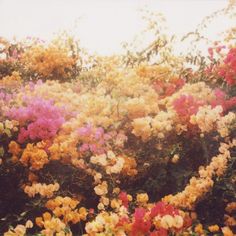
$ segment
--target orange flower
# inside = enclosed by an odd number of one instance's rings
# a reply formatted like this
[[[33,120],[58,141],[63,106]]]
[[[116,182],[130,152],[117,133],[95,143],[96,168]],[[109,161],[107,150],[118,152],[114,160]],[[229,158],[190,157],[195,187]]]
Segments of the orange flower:
[[[199,224],[195,226],[194,231],[200,235],[204,233],[203,227],[202,224]]]
[[[20,145],[14,141],[11,141],[8,146],[9,150],[8,149],[9,153],[10,153],[16,156],[18,156],[22,150],[20,147]]]
[[[234,234],[229,227],[223,227],[222,230],[224,236],[234,236]]]
[[[208,227],[209,231],[211,232],[215,232],[219,231],[219,226],[217,225],[212,225]]]
[[[44,221],[49,220],[51,220],[52,217],[50,213],[49,212],[45,212],[44,214],[43,212],[43,217]]]
[[[43,227],[43,218],[41,217],[36,217],[35,219],[36,225],[40,226],[38,227]]]
[[[34,145],[29,143],[26,147],[21,157],[20,161],[23,165],[27,166],[30,164],[32,168],[33,169],[38,170],[42,168],[43,168],[43,166],[49,162],[47,153],[42,149],[41,149]]]
[[[148,202],[149,198],[147,194],[145,193],[140,193],[142,194],[137,194],[136,200],[138,204],[143,204]]]

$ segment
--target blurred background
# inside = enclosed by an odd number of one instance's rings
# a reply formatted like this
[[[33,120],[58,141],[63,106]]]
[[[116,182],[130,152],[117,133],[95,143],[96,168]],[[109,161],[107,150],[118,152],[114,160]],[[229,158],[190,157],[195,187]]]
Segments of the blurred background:
[[[178,37],[180,37],[196,28],[203,18],[222,8],[226,7],[229,1],[223,0],[124,0],[117,1],[113,0],[35,0],[0,0],[0,36],[10,39],[14,38],[21,39],[27,37],[38,37],[44,40],[50,40],[59,32],[65,30],[80,40],[80,45],[88,50],[92,53],[98,53],[101,55],[109,55],[122,52],[122,42],[130,42],[147,27],[147,22],[143,20],[143,16],[150,17],[149,11],[157,13],[161,12],[166,21],[161,21],[160,24],[167,34],[174,34]],[[224,18],[223,20],[219,18],[212,26],[208,28],[206,33],[208,38],[216,38],[216,36],[222,29],[229,28],[232,23]],[[140,38],[143,44],[147,44],[152,41],[152,36],[146,35]],[[160,14],[156,20],[160,21]]]

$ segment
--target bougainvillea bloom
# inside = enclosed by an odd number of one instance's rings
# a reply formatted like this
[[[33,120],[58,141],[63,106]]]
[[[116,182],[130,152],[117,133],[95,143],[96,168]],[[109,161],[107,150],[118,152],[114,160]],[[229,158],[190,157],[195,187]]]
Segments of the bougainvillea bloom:
[[[128,205],[128,201],[129,202],[128,198],[127,193],[122,191],[119,195],[119,199],[122,201],[123,207],[124,205],[127,209]]]
[[[45,100],[40,98],[35,98],[31,100],[26,99],[26,105],[18,108],[12,108],[8,113],[9,118],[19,121],[21,127],[20,132],[18,136],[18,140],[21,144],[28,138],[32,140],[46,140],[51,138],[55,136],[60,127],[65,121],[63,114],[64,110],[54,105],[52,101]]]
[[[232,108],[236,105],[236,97],[233,97],[227,100],[226,95],[226,93],[220,89],[218,88],[214,90],[215,95],[216,99],[215,98],[212,102],[211,100],[211,105],[213,108],[219,105],[221,105],[223,109],[223,112],[225,112]]]
[[[163,216],[168,214],[169,215],[174,216],[180,213],[179,212],[174,206],[173,206],[160,201],[159,203],[158,201],[155,205],[151,210],[150,217],[153,218],[158,215]]]
[[[193,96],[189,95],[181,95],[181,96],[173,101],[173,104],[174,108],[179,116],[182,117],[189,118],[191,115],[196,114],[200,106],[204,105],[204,102],[200,100],[195,99]]]
[[[143,208],[136,208],[134,214],[134,222],[132,226],[131,235],[132,236],[139,236],[147,234],[149,231],[151,226],[151,222],[145,219],[146,210]]]
[[[223,77],[227,83],[228,85],[232,86],[236,84],[236,48],[231,48],[228,53],[224,61],[224,63],[220,69],[219,71],[219,75]]]

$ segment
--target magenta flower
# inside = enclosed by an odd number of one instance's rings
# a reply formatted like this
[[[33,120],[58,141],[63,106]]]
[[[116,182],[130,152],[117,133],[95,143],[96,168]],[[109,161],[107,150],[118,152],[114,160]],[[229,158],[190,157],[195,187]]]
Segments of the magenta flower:
[[[28,138],[34,141],[37,140],[47,140],[53,138],[56,134],[61,126],[65,121],[64,117],[65,115],[65,110],[59,107],[55,106],[52,101],[45,100],[40,98],[35,98],[31,101],[29,98],[25,98],[26,106],[21,107],[17,108],[13,108],[8,112],[8,116],[12,119],[19,121],[21,128],[18,136],[18,140],[21,144]]]

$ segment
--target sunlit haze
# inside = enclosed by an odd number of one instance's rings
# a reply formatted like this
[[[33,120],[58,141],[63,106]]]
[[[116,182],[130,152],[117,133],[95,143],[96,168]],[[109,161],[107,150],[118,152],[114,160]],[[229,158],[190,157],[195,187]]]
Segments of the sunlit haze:
[[[112,0],[107,1],[103,0],[84,1],[80,0],[0,0],[0,7],[1,11],[0,18],[0,35],[4,37],[11,38],[14,36],[21,38],[29,36],[35,36],[44,39],[51,39],[55,33],[61,30],[71,30],[73,34],[80,38],[81,46],[87,48],[92,52],[96,52],[100,54],[107,55],[120,52],[121,48],[121,43],[125,41],[131,41],[145,26],[139,10],[145,7],[149,9],[163,13],[166,18],[168,27],[170,32],[177,35],[182,35],[194,29],[201,21],[203,17],[225,6],[228,2],[224,0],[175,0],[171,1],[149,0],[122,0],[118,1]],[[226,23],[222,21],[217,25],[217,29],[223,28]],[[209,34],[214,34],[214,30]]]

